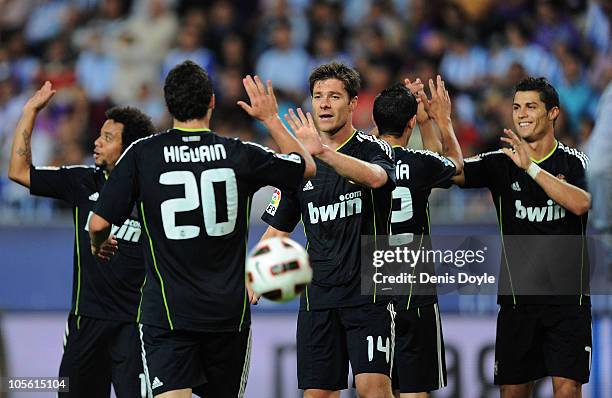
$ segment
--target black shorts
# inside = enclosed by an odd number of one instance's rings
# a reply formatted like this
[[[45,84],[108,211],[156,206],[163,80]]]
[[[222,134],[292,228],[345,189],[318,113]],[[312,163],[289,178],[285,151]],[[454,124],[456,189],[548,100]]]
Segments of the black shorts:
[[[138,327],[136,323],[105,320],[72,315],[68,317],[64,338],[64,351],[60,367],[59,377],[69,377],[69,393],[59,393],[61,398],[78,397],[109,398],[112,383],[118,398],[146,397],[146,387],[139,347],[140,343],[138,332]]]
[[[366,304],[361,306],[322,310],[300,311],[298,316],[297,331],[297,357],[298,387],[303,390],[310,389],[340,390],[348,388],[348,366],[350,362],[353,375],[364,373],[379,373],[390,377],[393,359],[394,329],[394,311],[393,304]]]
[[[547,376],[558,376],[584,383],[589,382],[592,340],[591,331],[591,306],[567,305],[532,305],[510,306],[502,305],[498,315],[495,354],[494,381],[497,385],[526,383]]]
[[[398,310],[395,325],[395,356],[392,382],[394,390],[398,390],[402,393],[412,393],[433,391],[446,386],[447,379],[444,344],[442,332],[441,320],[437,303],[408,310]]]
[[[194,394],[204,397],[227,398],[243,398],[246,387],[250,362],[251,336],[250,328],[237,332],[205,332],[174,330],[173,331],[148,325],[140,325],[143,352],[142,355],[150,396],[158,395],[168,391],[191,388]]]

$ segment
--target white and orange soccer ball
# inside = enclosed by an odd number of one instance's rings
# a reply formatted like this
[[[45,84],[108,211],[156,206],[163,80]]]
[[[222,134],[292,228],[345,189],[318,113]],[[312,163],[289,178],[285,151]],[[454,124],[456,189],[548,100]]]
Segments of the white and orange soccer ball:
[[[300,294],[312,279],[312,271],[307,252],[300,244],[288,238],[275,237],[260,242],[250,253],[246,262],[246,276],[252,290],[258,295],[273,301],[281,302],[291,300]]]

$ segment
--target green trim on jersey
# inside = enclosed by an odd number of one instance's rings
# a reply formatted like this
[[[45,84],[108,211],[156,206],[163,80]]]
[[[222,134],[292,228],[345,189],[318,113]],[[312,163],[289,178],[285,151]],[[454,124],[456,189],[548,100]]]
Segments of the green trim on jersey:
[[[413,288],[414,284],[412,282],[410,285],[410,289],[409,296],[407,302],[406,310],[409,310],[410,308],[410,303],[411,301]],[[421,235],[421,239],[419,245],[419,253],[421,249],[424,237],[424,232],[422,231]],[[414,276],[416,272],[416,264],[412,267],[413,269],[412,275]],[[417,307],[417,311],[418,309],[420,307]]]
[[[171,330],[174,330],[173,324],[171,318],[164,287],[164,282],[157,265],[156,257],[155,257],[152,239],[148,227],[144,211],[144,205],[141,201],[140,205],[142,217],[143,222],[147,236],[149,241],[150,249],[153,260],[155,270],[159,279],[163,298],[169,324]]]
[[[508,263],[504,240],[503,230],[502,207],[502,203],[501,196],[499,196],[499,217],[500,233],[502,245],[502,249],[504,256],[506,267],[508,271],[510,283],[512,294],[513,300],[513,304],[516,305],[516,299],[511,275]]]
[[[584,257],[584,237],[585,239],[584,229],[583,216],[580,216],[581,224],[581,258],[580,279],[580,292],[579,305],[582,305],[583,293],[583,279]]]
[[[427,200],[426,208],[426,212],[428,228],[428,232],[431,236],[431,226],[429,210],[429,203]]]
[[[375,250],[377,250],[377,243],[376,239],[377,239],[376,218],[375,208],[374,197],[373,199],[374,194],[372,189],[370,189],[370,193],[372,205],[373,224],[374,226],[374,240]],[[376,303],[377,287],[376,281],[375,283],[374,281],[375,286],[374,287],[373,299],[373,303]]]
[[[247,213],[246,223],[245,246],[245,253],[246,259],[248,256],[248,235],[250,220],[250,205],[251,197],[249,196],[247,200],[246,215]],[[247,307],[248,292],[246,288],[246,272],[245,275],[245,281],[244,298],[243,309],[239,326],[239,332],[241,332]]]
[[[79,229],[79,219],[78,221],[79,210],[78,206],[75,206],[75,238],[77,261],[77,289],[75,306],[75,310],[74,314],[78,316],[79,308],[79,304],[81,284],[81,259],[80,252]]]
[[[392,145],[392,147],[393,149],[398,148],[406,149],[404,147],[398,144],[394,144],[396,145]]]
[[[143,297],[143,289],[145,285],[147,280],[147,276],[145,274],[145,277],[141,286],[140,291],[140,295],[141,295],[140,299],[137,313],[137,317],[136,322],[139,323],[140,323],[141,315],[141,309]]]
[[[353,131],[349,138],[345,141],[339,146],[334,150],[337,152],[343,147],[356,135],[357,131],[356,129],[353,129]]]
[[[534,163],[538,164],[546,160],[551,157],[558,147],[559,143],[556,139],[555,141],[555,145],[553,149],[545,156],[542,159],[538,160],[535,159],[530,157],[530,158]]]
[[[80,317],[80,315],[78,316],[77,317],[77,330],[81,329],[80,328],[81,315]]]
[[[178,130],[184,132],[210,132],[211,130],[212,129],[206,128],[187,128],[177,127],[173,127],[174,130]]]
[[[300,216],[300,223],[302,223],[304,233],[307,242],[305,250],[308,251],[309,245],[308,237],[307,236],[305,227],[302,216]],[[305,288],[306,304],[306,310],[309,311],[310,311],[309,301],[308,290],[308,285],[307,283]]]

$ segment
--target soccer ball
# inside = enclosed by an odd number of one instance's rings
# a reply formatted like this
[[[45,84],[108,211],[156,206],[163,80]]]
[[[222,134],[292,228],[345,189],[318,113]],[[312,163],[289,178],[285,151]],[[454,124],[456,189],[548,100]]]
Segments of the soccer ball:
[[[312,280],[312,269],[309,262],[308,254],[300,244],[288,238],[275,237],[260,242],[250,253],[246,262],[246,275],[248,282],[255,293],[270,300],[281,302],[292,300],[302,292],[307,284]]]

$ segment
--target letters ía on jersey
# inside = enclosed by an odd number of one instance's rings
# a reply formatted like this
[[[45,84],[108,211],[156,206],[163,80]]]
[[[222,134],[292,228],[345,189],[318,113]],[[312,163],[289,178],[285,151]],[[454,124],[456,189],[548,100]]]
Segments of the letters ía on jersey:
[[[351,216],[355,214],[360,214],[362,209],[361,190],[340,195],[339,198],[340,201],[327,205],[315,207],[312,201],[308,203],[308,211],[311,225],[320,222],[324,222],[334,220],[338,218],[343,218]]]
[[[165,163],[174,163],[178,162],[187,163],[193,163],[214,161],[228,158],[227,157],[226,150],[222,144],[215,144],[211,145],[203,145],[196,147],[190,147],[186,145],[164,146],[163,148]]]

